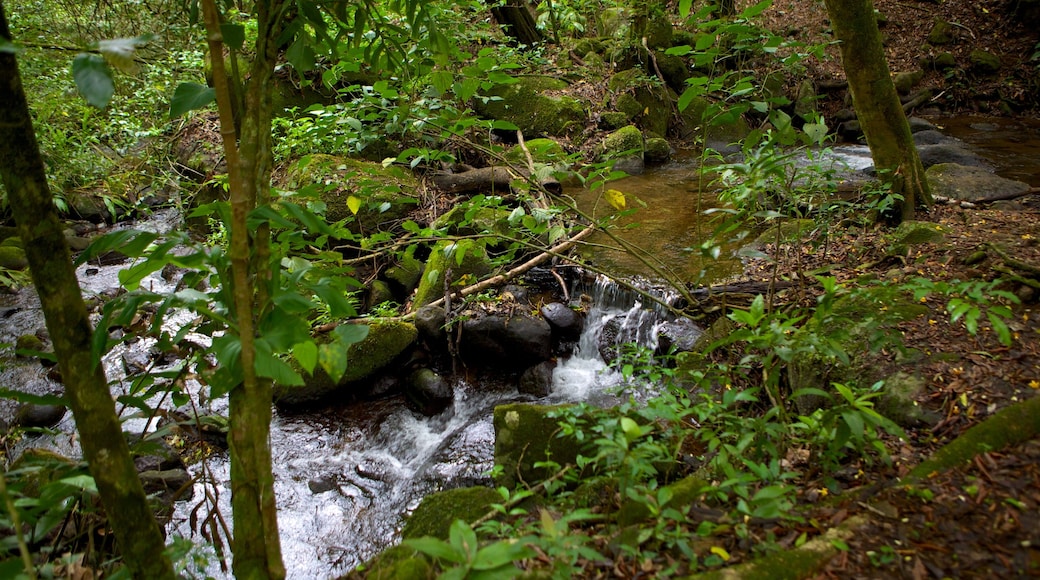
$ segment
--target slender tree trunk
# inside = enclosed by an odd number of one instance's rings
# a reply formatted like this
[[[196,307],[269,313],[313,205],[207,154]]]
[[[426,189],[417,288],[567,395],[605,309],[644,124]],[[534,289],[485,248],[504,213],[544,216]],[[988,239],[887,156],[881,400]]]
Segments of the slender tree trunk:
[[[507,0],[505,4],[500,6],[495,2],[491,9],[492,14],[507,35],[515,39],[520,43],[531,46],[545,39],[539,30],[533,14],[526,0]]]
[[[47,184],[44,164],[40,155],[15,57],[9,52],[0,52],[0,171],[23,243],[65,384],[65,389],[76,423],[84,456],[88,462],[109,521],[126,564],[135,578],[175,579],[170,560],[164,554],[164,540],[145,495],[132,460],[100,362],[93,357],[91,350],[92,331],[61,225]],[[0,1],[0,38],[11,40],[6,18]]]
[[[899,101],[885,58],[872,0],[824,0],[835,34],[839,40],[843,63],[855,109],[880,178],[890,184],[893,193],[901,194],[903,198],[898,211],[899,221],[913,219],[916,206],[926,206],[932,203],[922,165],[904,112]]]
[[[236,142],[231,92],[222,69],[222,59],[214,59],[214,75],[222,138],[228,165],[232,215],[230,250],[235,318],[241,345],[242,384],[231,390],[229,402],[232,505],[234,526],[232,547],[234,573],[237,578],[284,578],[285,572],[280,547],[269,435],[272,412],[272,393],[270,381],[257,376],[255,369],[255,327],[268,305],[270,276],[269,227],[261,226],[252,236],[247,227],[247,215],[259,205],[269,202],[271,110],[271,78],[277,57],[276,41],[280,31],[280,20],[285,4],[282,0],[262,0],[256,4],[258,28],[257,50],[246,92],[241,124],[241,139]],[[222,54],[222,46],[217,9],[213,0],[203,0],[211,53]]]

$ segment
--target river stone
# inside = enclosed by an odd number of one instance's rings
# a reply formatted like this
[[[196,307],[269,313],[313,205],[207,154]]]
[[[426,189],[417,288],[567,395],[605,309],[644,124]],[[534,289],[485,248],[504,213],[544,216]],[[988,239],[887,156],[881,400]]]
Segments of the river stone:
[[[553,302],[548,304],[543,305],[540,312],[560,340],[565,341],[574,341],[578,340],[583,329],[583,319],[573,310],[563,303],[557,302]]]
[[[274,400],[277,404],[291,406],[312,403],[330,399],[347,400],[364,391],[364,382],[392,363],[414,343],[417,337],[417,329],[413,324],[397,319],[361,319],[354,324],[366,324],[369,328],[369,333],[362,341],[350,345],[347,349],[348,368],[339,382],[334,382],[320,366],[316,367],[313,374],[302,372],[304,383],[301,387],[276,383],[273,389]]]
[[[474,366],[512,371],[518,371],[551,358],[551,329],[548,322],[540,316],[536,317],[523,313],[508,317],[500,315],[491,315],[465,320],[462,324],[462,335],[460,347],[460,354],[466,363]]]
[[[495,464],[504,467],[495,479],[495,485],[513,489],[520,481],[530,486],[555,474],[553,470],[535,464],[549,459],[561,465],[575,462],[579,452],[591,456],[590,452],[572,438],[557,437],[559,430],[559,418],[549,416],[567,407],[562,405],[551,406],[515,403],[497,406],[494,411],[493,423],[495,430]]]
[[[474,100],[474,108],[481,117],[512,122],[527,136],[575,136],[584,128],[587,118],[585,107],[579,100],[566,96],[550,96],[551,93],[561,91],[569,86],[567,82],[548,76],[525,76],[517,78],[518,82],[506,85],[497,85],[490,89],[487,96],[499,98],[485,101],[480,99]]]
[[[411,539],[429,536],[447,540],[451,525],[456,520],[460,519],[468,523],[472,523],[489,512],[492,504],[502,503],[502,496],[492,488],[478,486],[441,491],[425,496],[406,521],[401,532],[402,539]]]
[[[434,416],[440,414],[452,403],[453,393],[451,386],[443,377],[432,370],[427,368],[421,368],[412,372],[407,379],[405,391],[406,402],[411,409],[426,416]]]
[[[4,245],[0,247],[0,268],[4,268],[10,270],[22,270],[28,267],[28,263],[26,255],[22,248],[12,245]]]
[[[644,158],[646,162],[657,164],[665,163],[670,159],[672,152],[671,146],[667,140],[661,137],[652,137],[645,140],[645,145]]]
[[[917,148],[922,164],[925,168],[944,163],[953,163],[964,166],[985,167],[990,166],[983,158],[963,145],[951,140],[931,145],[924,145]]]
[[[957,200],[973,202],[984,202],[1023,193],[1031,188],[1027,183],[1000,177],[981,167],[971,167],[950,163],[941,163],[927,169],[926,176],[932,194]]]
[[[951,139],[939,131],[934,129],[924,130],[912,134],[915,145],[919,147],[929,145],[933,145],[949,141]]]
[[[912,133],[916,133],[924,131],[937,130],[936,126],[932,123],[919,117],[912,116],[907,119]]]
[[[553,371],[556,365],[555,361],[543,361],[543,362],[529,368],[521,374],[518,385],[518,390],[520,393],[527,394],[537,397],[543,397],[547,396],[552,392],[553,376]]]
[[[704,330],[688,318],[679,318],[662,324],[658,327],[658,342],[657,353],[662,354],[676,352],[684,352],[692,349]]]
[[[59,423],[64,416],[66,411],[66,407],[59,405],[46,405],[26,403],[19,406],[14,419],[13,424],[24,428],[42,428],[51,427]]]
[[[446,344],[447,336],[445,328],[446,322],[446,311],[440,306],[426,305],[416,311],[413,320],[418,332],[418,335],[427,346],[433,350],[437,351],[445,348]]]

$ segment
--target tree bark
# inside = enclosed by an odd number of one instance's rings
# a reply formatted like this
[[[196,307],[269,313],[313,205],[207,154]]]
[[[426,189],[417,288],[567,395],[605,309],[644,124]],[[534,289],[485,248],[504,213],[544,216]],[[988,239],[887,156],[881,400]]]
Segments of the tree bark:
[[[835,34],[839,40],[843,63],[855,109],[880,178],[889,184],[893,193],[900,194],[903,198],[898,207],[897,221],[913,219],[916,206],[929,206],[932,202],[924,174],[924,169],[913,141],[909,125],[895,89],[884,54],[880,33],[878,29],[872,0],[824,0]]]
[[[506,4],[500,6],[496,5],[491,7],[492,14],[507,35],[515,39],[520,43],[530,46],[543,41],[543,36],[537,28],[537,24],[530,8],[525,0],[507,0]]]
[[[92,330],[61,224],[52,200],[15,57],[9,52],[0,52],[0,171],[24,246],[34,285],[39,297],[65,384],[65,389],[76,423],[82,448],[125,563],[134,578],[175,578],[170,561],[164,553],[164,540],[145,495],[120,424],[102,366],[91,352]],[[9,41],[10,35],[3,8],[0,2],[0,37]]]
[[[241,140],[236,140],[231,91],[224,73],[222,59],[213,59],[215,85],[224,150],[227,160],[232,213],[230,247],[233,311],[241,346],[242,383],[231,390],[229,397],[229,446],[230,450],[233,523],[233,570],[237,578],[283,579],[286,574],[280,548],[269,436],[272,413],[272,391],[270,381],[258,376],[255,370],[255,335],[257,322],[266,312],[269,294],[267,286],[271,279],[269,226],[260,226],[252,236],[247,226],[247,216],[257,205],[268,201],[270,173],[271,78],[277,57],[277,39],[285,2],[281,0],[264,0],[257,3],[258,38],[241,123]],[[210,49],[213,54],[222,54],[218,12],[214,0],[205,0],[203,4]]]

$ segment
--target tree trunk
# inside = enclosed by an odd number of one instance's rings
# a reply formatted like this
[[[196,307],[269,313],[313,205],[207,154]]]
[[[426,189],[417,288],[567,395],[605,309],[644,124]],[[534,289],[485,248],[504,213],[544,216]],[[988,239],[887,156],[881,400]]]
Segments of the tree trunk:
[[[242,384],[232,389],[229,395],[229,445],[230,449],[233,522],[233,570],[237,578],[285,578],[285,572],[280,547],[269,435],[272,412],[272,391],[270,381],[258,376],[255,370],[255,323],[265,314],[269,296],[267,285],[270,281],[270,235],[268,226],[259,226],[252,237],[247,226],[247,215],[260,204],[268,203],[271,162],[270,155],[271,113],[271,79],[278,54],[277,43],[285,1],[267,0],[257,3],[258,38],[241,123],[241,140],[236,140],[231,91],[220,59],[213,59],[215,85],[223,145],[227,161],[232,213],[230,252],[234,318],[241,347]],[[222,54],[222,47],[217,9],[213,0],[205,0],[203,4],[211,54]]]
[[[164,554],[164,540],[145,495],[130,454],[100,362],[93,357],[91,349],[92,331],[62,227],[53,204],[15,57],[12,53],[0,51],[0,171],[22,240],[65,384],[65,389],[76,423],[82,448],[125,563],[134,578],[175,578],[170,561]],[[0,2],[0,38],[11,40],[6,18]]]
[[[890,184],[891,191],[902,196],[896,217],[898,221],[913,219],[916,206],[929,206],[932,202],[924,174],[924,170],[914,143],[908,122],[902,108],[887,65],[877,24],[872,0],[824,0],[835,34],[839,40],[843,63],[855,109],[880,178]]]
[[[491,8],[492,14],[507,35],[515,39],[520,43],[530,46],[542,41],[544,37],[538,29],[533,13],[525,0],[507,0],[506,4],[500,6],[496,5]]]

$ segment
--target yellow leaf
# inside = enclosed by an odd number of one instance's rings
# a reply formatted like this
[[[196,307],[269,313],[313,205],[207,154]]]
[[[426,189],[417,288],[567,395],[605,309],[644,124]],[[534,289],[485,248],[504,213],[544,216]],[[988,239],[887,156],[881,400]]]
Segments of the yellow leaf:
[[[710,552],[717,555],[722,558],[723,561],[728,561],[731,557],[729,553],[723,548],[719,546],[713,546],[710,548]]]
[[[352,195],[347,198],[346,202],[348,209],[354,214],[356,215],[360,208],[360,199]]]
[[[614,189],[608,189],[605,193],[606,201],[613,207],[618,210],[623,210],[626,206],[626,199],[623,193]]]

